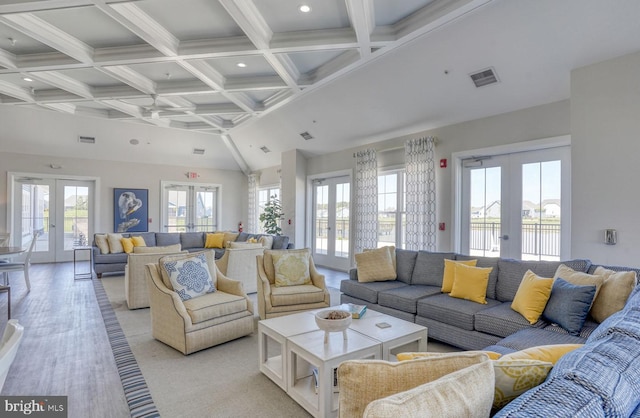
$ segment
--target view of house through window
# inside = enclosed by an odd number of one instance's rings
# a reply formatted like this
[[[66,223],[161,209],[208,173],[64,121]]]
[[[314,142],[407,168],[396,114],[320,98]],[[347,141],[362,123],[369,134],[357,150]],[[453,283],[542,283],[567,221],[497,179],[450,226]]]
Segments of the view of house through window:
[[[217,230],[218,214],[218,185],[210,185],[173,184],[168,184],[163,187],[164,227],[164,232],[189,232],[212,231]]]
[[[393,245],[399,248],[404,248],[405,242],[406,221],[405,212],[405,189],[404,184],[405,178],[403,170],[384,173],[378,176],[378,247]]]

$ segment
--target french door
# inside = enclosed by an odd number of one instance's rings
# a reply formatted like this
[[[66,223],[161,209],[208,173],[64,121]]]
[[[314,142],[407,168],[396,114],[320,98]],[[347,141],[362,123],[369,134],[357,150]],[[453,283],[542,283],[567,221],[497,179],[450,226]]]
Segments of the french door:
[[[313,194],[312,247],[314,262],[319,265],[325,266],[344,271],[348,270],[350,266],[350,211],[351,185],[349,176],[343,176],[325,179],[317,179],[313,181]]]
[[[462,160],[461,227],[460,250],[463,254],[493,257],[504,257],[527,260],[560,260],[569,256],[570,246],[570,147],[556,147],[542,150],[468,158]]]
[[[163,223],[165,232],[189,232],[214,231],[218,229],[219,221],[219,186],[210,184],[172,183],[163,184]]]
[[[11,216],[11,244],[27,249],[35,231],[40,232],[32,257],[32,262],[61,262],[73,260],[73,247],[89,245],[93,236],[94,214],[94,197],[95,181],[48,178],[40,178],[18,175],[13,177],[13,191]]]

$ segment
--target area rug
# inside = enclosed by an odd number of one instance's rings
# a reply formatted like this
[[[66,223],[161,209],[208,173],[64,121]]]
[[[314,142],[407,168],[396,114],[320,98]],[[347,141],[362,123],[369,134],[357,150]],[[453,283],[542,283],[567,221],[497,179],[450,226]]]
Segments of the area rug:
[[[124,293],[124,278],[120,276],[109,276],[101,280],[115,315],[155,404],[159,415],[166,417],[235,417],[256,416],[269,418],[292,417],[309,417],[308,413],[296,403],[280,388],[259,371],[257,330],[251,335],[186,356],[151,337],[149,309],[127,310]],[[332,305],[339,303],[339,290],[330,288]],[[250,298],[257,309],[256,295],[251,293]]]

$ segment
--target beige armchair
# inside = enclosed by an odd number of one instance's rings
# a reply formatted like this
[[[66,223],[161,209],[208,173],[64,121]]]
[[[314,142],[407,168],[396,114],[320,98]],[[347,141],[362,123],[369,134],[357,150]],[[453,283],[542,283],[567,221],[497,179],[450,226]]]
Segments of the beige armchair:
[[[188,253],[187,251],[175,252],[164,252],[160,251],[157,253],[151,253],[137,254],[133,253],[129,254],[127,264],[125,267],[125,274],[124,278],[126,303],[129,309],[149,308],[149,300],[149,288],[146,282],[145,265],[151,263],[157,263],[160,258],[166,255]]]
[[[301,250],[265,250],[263,256],[257,256],[258,279],[259,278],[257,299],[260,318],[265,319],[315,309],[330,307],[330,295],[326,287],[324,276],[316,270],[312,257],[309,254],[309,271],[312,283],[304,285],[277,287],[275,283],[275,271],[272,254],[276,253],[297,252],[308,252],[308,248]]]
[[[258,275],[257,270],[256,257],[263,255],[264,248],[227,248],[224,254],[220,259],[216,260],[216,264],[221,272],[229,278],[242,282],[244,289],[246,293],[253,293],[257,292]]]
[[[228,278],[219,271],[215,264],[213,251],[206,251],[207,262],[211,275],[215,274],[217,280],[215,292],[184,301],[180,297],[173,289],[169,280],[163,273],[159,264],[146,264],[146,270],[150,301],[152,333],[154,338],[172,347],[186,355],[216,345],[250,334],[254,331],[254,315],[252,303],[246,295],[240,282]]]

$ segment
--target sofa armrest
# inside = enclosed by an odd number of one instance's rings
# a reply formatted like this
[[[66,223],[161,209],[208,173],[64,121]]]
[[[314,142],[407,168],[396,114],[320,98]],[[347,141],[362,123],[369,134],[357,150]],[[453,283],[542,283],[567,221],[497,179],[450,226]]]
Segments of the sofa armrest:
[[[192,325],[192,321],[179,295],[174,291],[166,287],[163,282],[157,264],[150,263],[146,265],[146,269],[145,273],[149,290],[152,321],[159,323],[166,323],[168,327],[179,325],[186,328]]]
[[[318,272],[316,268],[312,258],[310,256],[309,265],[310,275],[313,285],[321,289],[325,289],[326,291],[325,277],[324,275]]]
[[[256,258],[258,274],[258,290],[257,299],[258,303],[259,315],[261,319],[266,319],[266,314],[267,310],[271,311],[272,307],[271,302],[271,285],[267,276],[266,272],[264,268],[263,256],[257,256]]]
[[[247,302],[247,308],[252,314],[254,313],[252,301],[249,298],[244,290],[242,282],[229,278],[224,275],[219,271],[217,271],[217,288],[222,292],[244,297]]]

